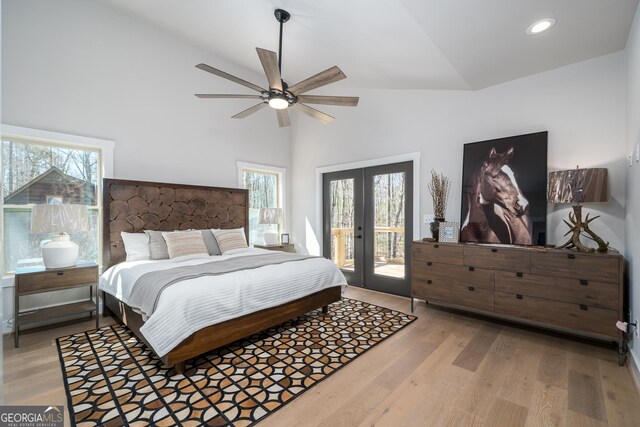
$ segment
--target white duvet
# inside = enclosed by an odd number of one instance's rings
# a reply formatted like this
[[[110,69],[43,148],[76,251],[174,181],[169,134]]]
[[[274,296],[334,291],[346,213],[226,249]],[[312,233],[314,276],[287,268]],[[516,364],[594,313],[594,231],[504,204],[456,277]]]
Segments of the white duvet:
[[[162,292],[155,311],[141,328],[141,332],[159,356],[163,356],[196,331],[224,321],[301,298],[329,287],[347,284],[344,276],[331,260],[323,258],[314,258],[305,260],[272,265],[215,276],[207,276],[183,281],[168,287]],[[269,252],[261,249],[249,248],[232,251],[224,255],[192,259],[183,261],[163,260],[123,262],[108,269],[100,278],[100,289],[127,303],[133,287],[138,277],[148,272],[243,256],[248,256]]]

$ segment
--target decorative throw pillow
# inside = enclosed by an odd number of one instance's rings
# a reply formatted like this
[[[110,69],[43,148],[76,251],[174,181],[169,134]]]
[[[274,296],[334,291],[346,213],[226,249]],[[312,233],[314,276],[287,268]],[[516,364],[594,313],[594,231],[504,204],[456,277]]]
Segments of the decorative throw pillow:
[[[207,248],[209,255],[221,255],[222,253],[211,229],[205,229],[201,230],[204,242]]]
[[[121,236],[125,247],[126,257],[126,261],[150,260],[149,243],[149,237],[144,233],[135,233],[121,232]]]
[[[188,256],[199,255],[209,255],[203,239],[202,232],[197,230],[193,231],[166,232],[162,234],[166,242],[169,256],[172,259]]]
[[[222,253],[223,254],[231,250],[244,248],[248,247],[245,236],[244,228],[238,228],[236,229],[230,229],[212,230],[219,247]]]
[[[145,234],[149,237],[149,245],[150,259],[155,260],[165,259],[169,259],[169,255],[166,242],[163,236],[163,232],[159,231],[145,230]]]

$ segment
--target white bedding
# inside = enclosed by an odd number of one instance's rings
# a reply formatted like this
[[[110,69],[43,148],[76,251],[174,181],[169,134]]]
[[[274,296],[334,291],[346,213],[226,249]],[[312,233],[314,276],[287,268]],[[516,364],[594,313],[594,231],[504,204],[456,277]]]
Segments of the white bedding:
[[[162,292],[155,311],[141,328],[141,332],[159,356],[165,355],[191,334],[205,327],[294,300],[333,286],[346,285],[345,277],[332,261],[324,258],[314,258],[304,260],[229,273],[222,275],[201,277],[180,282],[167,288]],[[249,248],[236,250],[222,256],[211,256],[181,261],[163,260],[123,262],[108,269],[100,278],[100,289],[126,303],[137,278],[148,272],[220,260],[269,252],[261,249]]]

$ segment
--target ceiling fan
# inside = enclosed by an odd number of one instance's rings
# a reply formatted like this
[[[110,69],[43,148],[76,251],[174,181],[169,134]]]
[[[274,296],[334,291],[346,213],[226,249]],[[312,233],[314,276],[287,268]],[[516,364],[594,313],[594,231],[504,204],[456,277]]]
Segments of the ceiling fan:
[[[194,94],[199,98],[260,99],[259,103],[231,117],[233,118],[242,119],[268,106],[276,110],[279,126],[284,127],[290,126],[290,119],[287,109],[291,107],[326,124],[335,118],[305,104],[313,104],[347,106],[357,107],[359,97],[333,96],[303,95],[304,93],[346,78],[345,74],[336,66],[330,68],[291,86],[282,80],[281,73],[283,24],[289,20],[290,15],[286,10],[276,9],[274,15],[280,24],[279,53],[259,48],[256,48],[260,60],[264,69],[269,85],[269,90],[202,63],[195,66],[200,69],[234,82],[259,92],[259,95],[224,94]]]

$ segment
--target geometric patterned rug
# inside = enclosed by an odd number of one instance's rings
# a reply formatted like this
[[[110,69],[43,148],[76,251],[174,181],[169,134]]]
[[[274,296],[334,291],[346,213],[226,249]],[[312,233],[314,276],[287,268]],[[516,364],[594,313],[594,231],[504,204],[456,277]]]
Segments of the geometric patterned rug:
[[[125,325],[115,325],[59,338],[57,342],[67,395],[71,424],[78,426],[250,426],[277,410],[354,359],[416,319],[410,315],[356,300],[344,298],[330,306],[329,314],[324,316],[317,310],[203,355],[188,362],[183,376],[163,367],[162,363]]]

